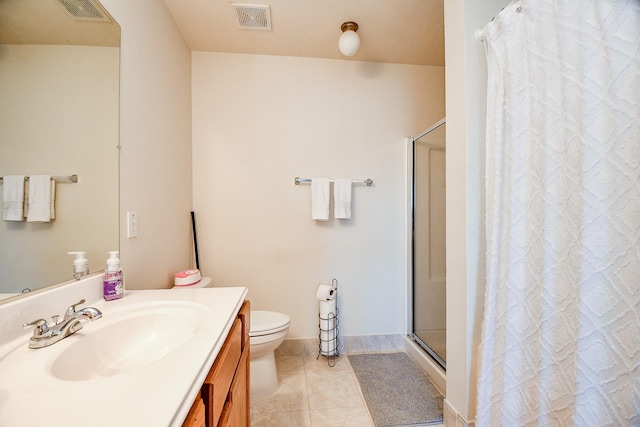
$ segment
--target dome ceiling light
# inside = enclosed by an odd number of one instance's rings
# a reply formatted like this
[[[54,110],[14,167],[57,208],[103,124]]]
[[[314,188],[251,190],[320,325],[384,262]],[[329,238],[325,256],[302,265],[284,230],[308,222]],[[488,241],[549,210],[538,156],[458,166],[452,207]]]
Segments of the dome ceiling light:
[[[342,54],[346,56],[351,56],[355,55],[358,51],[360,44],[360,39],[357,33],[356,33],[359,27],[357,23],[350,21],[341,24],[341,29],[343,32],[339,39],[339,49]]]

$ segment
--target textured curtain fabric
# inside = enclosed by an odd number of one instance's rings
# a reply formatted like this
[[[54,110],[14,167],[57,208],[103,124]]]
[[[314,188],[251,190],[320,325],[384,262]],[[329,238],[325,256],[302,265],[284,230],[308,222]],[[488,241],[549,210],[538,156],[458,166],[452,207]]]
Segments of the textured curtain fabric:
[[[510,3],[483,31],[488,69],[486,186],[487,280],[478,384],[477,426],[640,426],[640,0],[521,0]]]

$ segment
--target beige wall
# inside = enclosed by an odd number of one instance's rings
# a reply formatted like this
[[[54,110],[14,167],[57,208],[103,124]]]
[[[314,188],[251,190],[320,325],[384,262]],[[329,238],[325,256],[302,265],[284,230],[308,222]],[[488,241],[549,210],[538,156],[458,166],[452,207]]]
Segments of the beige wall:
[[[475,419],[477,347],[479,343],[483,304],[484,286],[485,240],[483,224],[484,194],[484,153],[486,105],[486,67],[483,44],[474,37],[474,30],[485,26],[508,2],[504,0],[492,0],[480,2],[476,0],[445,0],[446,78],[447,154],[447,402],[466,422]]]
[[[193,120],[194,206],[197,218],[201,268],[219,286],[247,285],[254,308],[282,311],[292,316],[289,338],[310,338],[318,336],[318,303],[314,296],[318,285],[338,278],[341,335],[404,334],[406,306],[406,238],[404,137],[418,132],[444,115],[444,70],[440,67],[411,66],[302,58],[193,52]],[[373,178],[374,186],[353,186],[353,219],[316,222],[310,218],[310,185],[294,186],[294,177]]]
[[[126,285],[132,289],[163,288],[171,286],[174,272],[192,266],[190,213],[192,204],[191,173],[191,63],[190,53],[164,3],[156,0],[101,0],[104,5],[122,28],[121,41],[121,53],[120,142],[122,147],[120,155],[120,236],[122,264],[125,271]],[[137,211],[139,220],[138,238],[126,238],[126,211]]]

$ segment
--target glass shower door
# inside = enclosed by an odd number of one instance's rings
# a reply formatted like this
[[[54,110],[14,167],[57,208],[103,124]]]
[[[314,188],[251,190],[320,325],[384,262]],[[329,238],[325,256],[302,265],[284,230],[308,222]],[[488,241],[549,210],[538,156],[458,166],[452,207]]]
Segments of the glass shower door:
[[[445,164],[446,154],[445,137],[446,125],[443,119],[417,138],[413,138],[413,190],[412,287],[413,339],[444,368],[446,367],[446,253]]]

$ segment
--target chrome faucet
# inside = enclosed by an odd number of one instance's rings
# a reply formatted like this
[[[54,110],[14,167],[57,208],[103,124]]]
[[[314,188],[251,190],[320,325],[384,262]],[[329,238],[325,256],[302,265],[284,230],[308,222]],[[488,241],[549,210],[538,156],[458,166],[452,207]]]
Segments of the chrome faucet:
[[[70,306],[66,311],[62,321],[58,322],[59,316],[52,316],[53,324],[49,324],[45,319],[38,319],[32,322],[23,324],[24,329],[35,325],[33,334],[29,342],[29,348],[35,349],[49,346],[69,336],[82,329],[81,320],[85,319],[93,321],[102,317],[102,313],[98,309],[90,307],[83,308],[76,311],[76,307],[81,304],[85,303],[85,298],[77,303]]]

